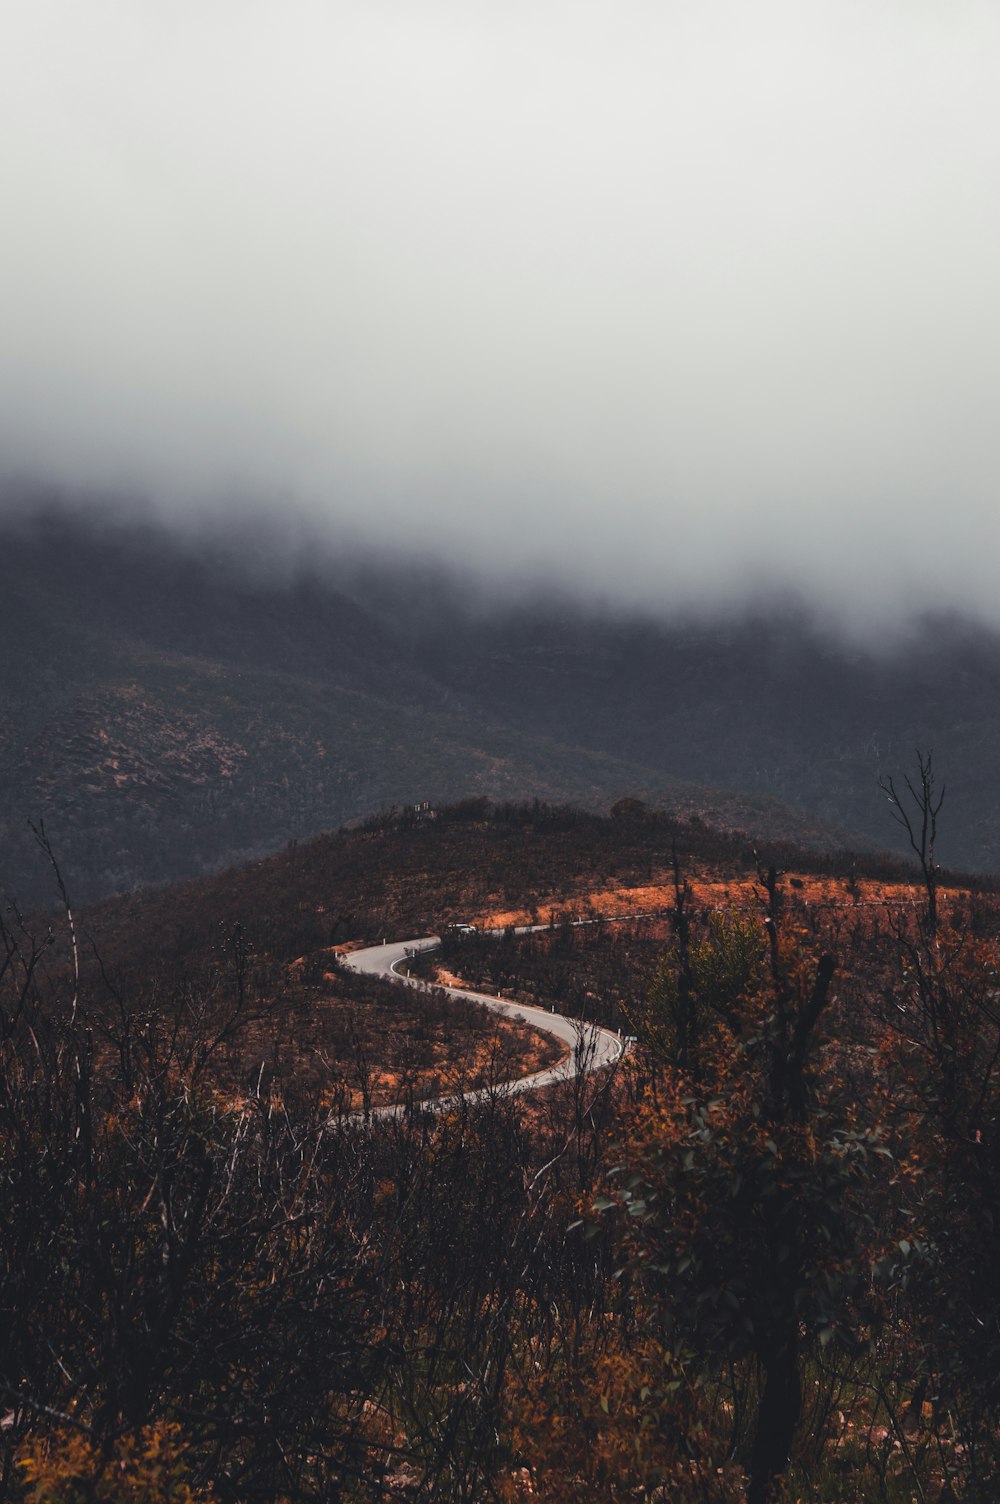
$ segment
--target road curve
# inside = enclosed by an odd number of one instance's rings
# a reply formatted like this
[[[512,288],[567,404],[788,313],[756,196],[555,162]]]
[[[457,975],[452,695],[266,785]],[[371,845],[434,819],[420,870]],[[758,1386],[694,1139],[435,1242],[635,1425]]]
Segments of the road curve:
[[[517,1004],[462,988],[439,987],[454,998],[480,1004],[510,1020],[528,1024],[556,1038],[569,1052],[558,1064],[502,1084],[506,1092],[514,1094],[566,1081],[580,1074],[598,1070],[613,1064],[623,1055],[624,1044],[616,1033],[591,1024],[586,1024],[536,1006]],[[413,955],[439,948],[441,941],[436,935],[364,948],[343,955],[341,959],[348,969],[366,975],[387,978],[420,990],[429,984],[403,974],[397,969]],[[463,1099],[472,1102],[485,1098],[497,1088],[488,1086],[461,1093],[419,1101],[413,1105],[422,1110],[442,1110]],[[406,1113],[406,1103],[371,1108],[371,1118],[390,1118]]]

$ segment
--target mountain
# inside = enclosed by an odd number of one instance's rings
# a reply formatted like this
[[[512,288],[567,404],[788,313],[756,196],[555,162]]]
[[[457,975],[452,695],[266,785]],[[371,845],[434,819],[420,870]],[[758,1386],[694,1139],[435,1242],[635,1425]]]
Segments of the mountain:
[[[187,547],[152,527],[99,526],[57,512],[5,529],[2,538],[0,783],[1,881],[24,901],[47,890],[48,878],[27,823],[43,821],[73,892],[90,896],[197,873],[264,854],[288,841],[365,816],[386,805],[462,797],[569,799],[590,807],[606,806],[624,793],[642,794],[730,823],[785,828],[787,834],[835,845],[840,834],[766,801],[753,811],[732,795],[684,785],[659,768],[641,766],[492,714],[487,697],[459,690],[420,666],[412,635],[391,630],[391,592],[398,582],[382,580],[388,627],[370,610],[317,576],[284,573],[259,556]]]
[[[473,694],[514,727],[529,726],[578,747],[691,779],[789,803],[885,845],[899,844],[878,779],[915,771],[915,750],[932,751],[938,776],[947,786],[940,851],[944,860],[972,870],[995,870],[1000,864],[1000,635],[984,626],[956,618],[925,618],[892,642],[832,636],[799,610],[756,611],[719,623],[602,618],[579,611],[512,610],[427,632],[417,651],[426,668],[457,694]]]
[[[847,646],[788,610],[701,624],[622,617],[572,604],[530,601],[484,604],[460,582],[408,567],[325,557],[293,569],[258,539],[185,540],[151,525],[100,522],[54,510],[0,528],[0,704],[0,884],[27,902],[48,889],[27,821],[44,821],[72,891],[89,897],[199,873],[260,856],[298,838],[363,818],[382,807],[469,797],[566,801],[599,810],[628,794],[681,814],[819,847],[889,845],[897,835],[877,786],[877,774],[909,767],[914,746],[931,747],[948,782],[941,853],[950,864],[982,869],[1000,866],[1000,802],[993,784],[1000,719],[1000,638],[967,622],[927,623],[894,649]]]

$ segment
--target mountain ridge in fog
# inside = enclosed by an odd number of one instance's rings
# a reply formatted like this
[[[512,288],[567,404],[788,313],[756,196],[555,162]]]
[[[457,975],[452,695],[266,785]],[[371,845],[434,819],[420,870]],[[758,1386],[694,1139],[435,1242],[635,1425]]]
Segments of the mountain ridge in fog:
[[[891,846],[897,835],[877,786],[878,775],[910,767],[915,746],[933,750],[949,786],[939,854],[952,866],[1000,868],[1000,804],[994,794],[994,751],[1000,731],[1000,635],[962,620],[927,621],[893,646],[871,653],[809,621],[798,608],[731,612],[722,620],[651,617],[524,595],[486,604],[464,578],[344,550],[339,559],[292,564],[269,576],[259,534],[181,541],[167,530],[50,511],[1,530],[6,585],[0,605],[6,651],[1,665],[0,810],[9,891],[30,868],[26,820],[42,818],[65,853],[73,884],[90,893],[206,870],[366,815],[386,804],[469,797],[562,799],[601,809],[627,794],[766,834],[769,828],[808,842]]]

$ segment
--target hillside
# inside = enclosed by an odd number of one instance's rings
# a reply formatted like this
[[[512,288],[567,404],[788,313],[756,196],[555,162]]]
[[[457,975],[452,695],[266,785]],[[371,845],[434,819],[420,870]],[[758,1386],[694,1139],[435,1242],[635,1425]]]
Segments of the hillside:
[[[294,839],[365,817],[385,806],[477,796],[555,800],[604,809],[624,794],[636,794],[721,823],[831,846],[848,840],[841,829],[757,792],[748,797],[675,776],[662,758],[645,765],[582,743],[565,742],[541,715],[509,715],[484,678],[483,692],[446,682],[438,646],[434,673],[422,665],[415,634],[393,622],[393,601],[406,594],[405,582],[389,576],[369,585],[366,605],[319,576],[291,575],[261,553],[219,546],[197,552],[149,528],[100,527],[53,514],[3,532],[4,589],[0,595],[0,626],[7,649],[0,661],[0,788],[1,886],[27,903],[44,895],[47,878],[26,822],[44,820],[73,893],[84,897],[187,876],[263,855]]]
[[[474,694],[516,729],[528,726],[604,755],[667,769],[675,776],[786,802],[885,845],[892,839],[877,778],[912,767],[915,748],[930,749],[948,788],[941,852],[949,863],[982,870],[1000,866],[1000,805],[994,780],[1000,737],[1000,635],[961,619],[925,619],[894,642],[846,640],[822,631],[802,610],[776,609],[698,623],[600,617],[588,612],[535,605],[485,615],[454,608],[455,617],[419,627],[419,659],[457,694]]]
[[[610,819],[566,808],[469,803],[319,838],[238,870],[101,904],[77,915],[84,942],[79,986],[66,937],[0,914],[10,965],[0,981],[7,1157],[2,1189],[9,1302],[7,1457],[30,1474],[116,1504],[129,1498],[382,1501],[638,1499],[745,1504],[767,1499],[753,1475],[787,1475],[789,1498],[993,1498],[1000,1465],[996,1444],[997,968],[997,887],[943,880],[935,920],[911,872],[892,860],[769,848],[757,855],[784,870],[761,875],[746,839],[624,803]],[[332,946],[380,930],[406,935],[454,917],[607,912],[612,903],[643,914],[620,924],[551,925],[533,934],[450,934],[432,964],[477,985],[635,1035],[618,1068],[517,1097],[497,1084],[539,1066],[538,1039],[501,1033],[457,1000],[340,970]],[[757,1439],[770,1424],[760,1374],[784,1360],[769,1342],[773,1310],[798,1332],[781,1457],[761,1464]],[[480,1100],[425,1114],[421,1096],[483,1084]],[[380,1101],[413,1106],[385,1120],[354,1116]],[[688,886],[678,904],[668,855],[675,842]]]
[[[74,894],[88,897],[217,870],[394,806],[477,797],[540,800],[606,810],[622,796],[640,797],[674,814],[823,849],[899,846],[877,779],[911,766],[914,747],[931,748],[948,789],[940,852],[947,863],[982,872],[1000,868],[1000,804],[993,775],[1000,736],[1000,637],[966,622],[927,621],[894,644],[859,645],[825,635],[801,613],[778,609],[712,623],[614,617],[578,604],[478,599],[470,582],[414,567],[321,554],[293,569],[278,547],[247,535],[195,545],[146,526],[86,522],[62,512],[2,532],[0,702],[0,886],[31,903],[44,894],[46,878],[26,822],[44,820]]]
[[[390,817],[293,845],[268,858],[194,880],[103,901],[83,911],[83,925],[108,961],[145,976],[151,968],[197,967],[217,957],[238,925],[252,951],[279,964],[342,942],[408,937],[464,920],[504,922],[506,916],[548,918],[553,910],[580,910],[596,892],[638,889],[671,882],[671,852],[675,846],[688,876],[743,881],[757,873],[757,858],[791,871],[912,882],[914,869],[890,856],[810,852],[789,842],[752,843],[748,837],[643,809],[606,817],[578,809],[533,804],[492,806],[480,799],[442,808],[436,819]]]

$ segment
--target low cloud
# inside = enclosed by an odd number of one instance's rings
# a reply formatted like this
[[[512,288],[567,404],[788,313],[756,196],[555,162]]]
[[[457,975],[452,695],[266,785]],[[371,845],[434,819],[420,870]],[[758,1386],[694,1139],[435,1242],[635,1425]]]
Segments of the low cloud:
[[[166,518],[295,518],[297,528],[463,565],[499,581],[548,579],[625,603],[713,606],[753,593],[788,589],[849,618],[953,606],[1000,618],[993,575],[1000,542],[1000,452],[993,398],[1000,382],[998,12],[993,7],[799,0],[512,4],[338,0],[140,7],[122,0],[32,0],[8,17],[0,74],[0,179],[4,184],[4,324],[0,352],[0,462],[6,473],[87,491],[143,496]]]

